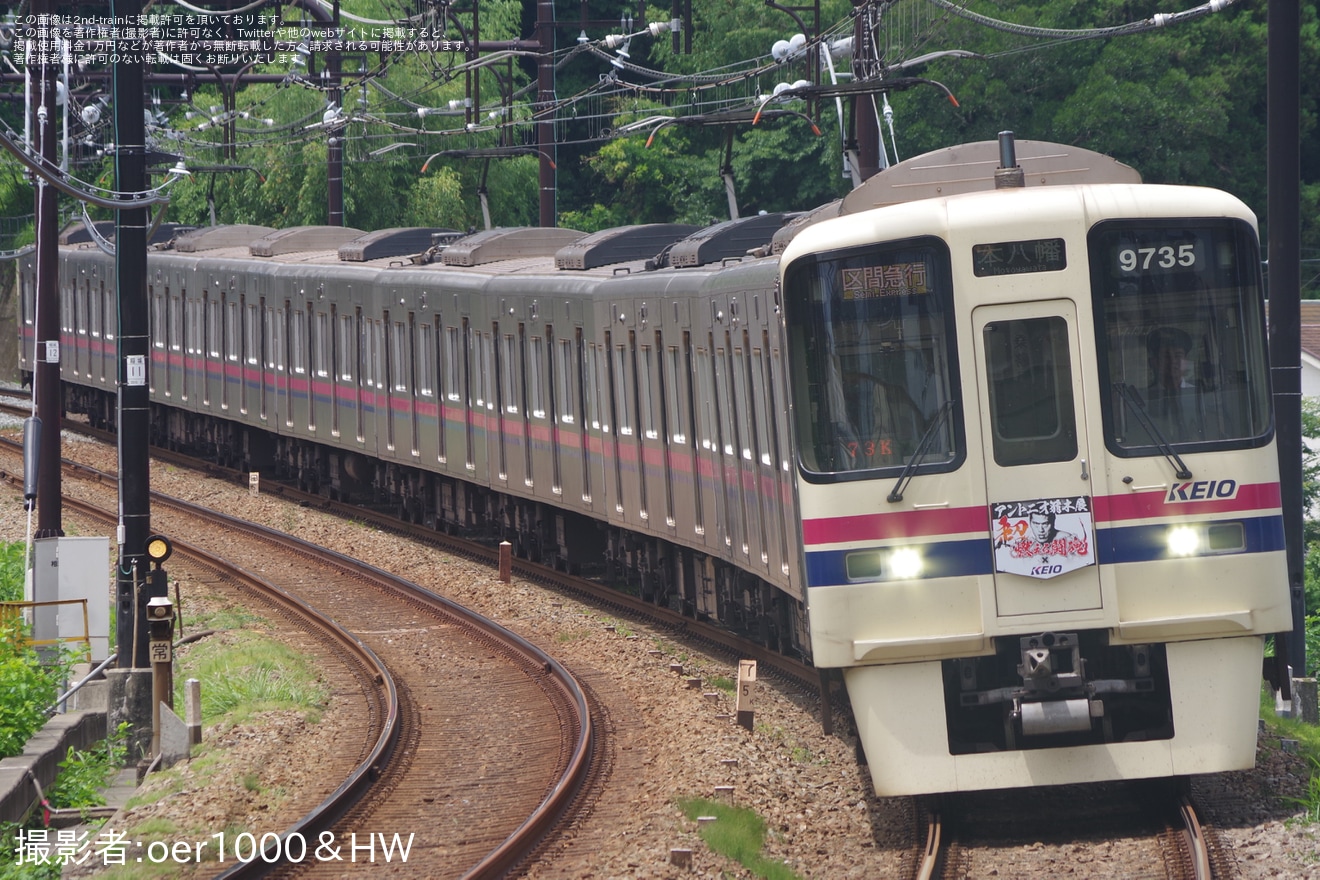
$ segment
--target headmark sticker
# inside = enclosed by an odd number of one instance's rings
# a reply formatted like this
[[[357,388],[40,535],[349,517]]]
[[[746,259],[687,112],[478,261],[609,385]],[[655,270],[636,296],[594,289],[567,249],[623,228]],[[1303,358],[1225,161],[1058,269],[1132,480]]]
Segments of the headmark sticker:
[[[993,541],[996,571],[1048,579],[1095,563],[1093,544],[1093,516],[1089,496],[1073,497],[990,503],[990,527]]]

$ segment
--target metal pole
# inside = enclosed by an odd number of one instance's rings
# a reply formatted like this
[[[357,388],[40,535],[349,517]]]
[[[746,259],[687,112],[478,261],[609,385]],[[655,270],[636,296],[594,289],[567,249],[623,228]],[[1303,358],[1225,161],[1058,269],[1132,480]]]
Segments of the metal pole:
[[[1268,0],[1268,98],[1267,103],[1268,271],[1270,348],[1288,572],[1293,610],[1293,630],[1289,635],[1288,658],[1297,677],[1305,676],[1305,622],[1303,561],[1302,452],[1300,412],[1300,209],[1298,189],[1300,176],[1299,69],[1300,47],[1300,10],[1297,0]]]
[[[343,126],[333,126],[328,133],[327,155],[328,197],[328,226],[345,227],[344,191]],[[329,51],[326,66],[330,86],[329,97],[332,104],[344,115],[343,94],[341,87],[341,57],[339,51]],[[335,0],[333,11],[333,25],[337,31],[340,23],[339,2]]]
[[[880,131],[873,98],[870,94],[860,94],[852,97],[852,111],[854,134],[856,140],[858,160],[857,171],[862,181],[881,171],[880,152]],[[854,46],[853,63],[854,79],[859,81],[870,77],[878,60],[875,56],[874,47],[867,24],[867,12],[871,7],[860,0],[854,0]]]
[[[555,75],[553,54],[555,43],[555,24],[553,0],[537,0],[537,39],[540,49],[538,65],[538,112],[542,114],[536,128],[537,143],[539,151],[539,180],[540,188],[539,211],[539,225],[543,227],[557,226],[556,194],[557,182],[554,115],[552,110],[555,100]]]
[[[35,180],[37,311],[36,341],[37,345],[34,373],[37,413],[43,428],[39,444],[39,466],[37,488],[37,538],[62,536],[62,489],[60,459],[61,403],[59,354],[61,309],[58,278],[58,191],[38,176]],[[48,170],[57,167],[57,125],[55,43],[51,41],[51,48],[40,58],[33,83],[33,104],[36,108],[36,120],[32,127],[43,164]],[[32,8],[37,15],[55,13],[55,0],[36,0]]]
[[[146,236],[148,225],[148,208],[120,208],[116,214],[116,285],[118,296],[118,445],[120,518],[118,531],[119,561],[117,576],[117,642],[120,668],[148,669],[148,623],[146,615],[148,568],[144,545],[150,532],[149,469],[149,319],[146,280]],[[145,59],[125,52],[127,58],[114,66],[115,186],[120,193],[146,190],[143,68]],[[111,8],[116,20],[135,20],[142,11],[142,0],[113,0]]]

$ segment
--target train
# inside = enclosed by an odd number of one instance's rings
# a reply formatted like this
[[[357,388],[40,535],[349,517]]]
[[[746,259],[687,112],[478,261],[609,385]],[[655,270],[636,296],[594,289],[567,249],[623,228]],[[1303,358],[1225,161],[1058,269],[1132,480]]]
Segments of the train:
[[[149,249],[151,441],[452,533],[511,542],[518,556],[609,580],[647,600],[727,627],[826,670],[840,670],[875,791],[885,796],[1168,777],[1252,767],[1266,636],[1291,629],[1256,218],[1236,197],[1209,188],[1146,184],[1132,168],[1079,147],[1010,138],[941,149],[887,168],[837,201],[805,212],[749,216],[706,227],[662,223],[586,234],[556,227],[476,230],[220,227],[178,231]],[[72,226],[60,240],[62,406],[102,427],[116,425],[115,261],[93,229]],[[19,268],[21,370],[33,372],[35,269],[30,257]]]

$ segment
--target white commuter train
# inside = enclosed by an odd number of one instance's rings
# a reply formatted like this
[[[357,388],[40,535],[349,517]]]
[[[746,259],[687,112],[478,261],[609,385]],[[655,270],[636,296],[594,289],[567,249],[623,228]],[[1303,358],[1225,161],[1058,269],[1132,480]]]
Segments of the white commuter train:
[[[565,230],[494,230],[460,238],[418,231],[203,229],[153,249],[150,258],[152,442],[194,450],[248,470],[272,471],[336,498],[386,506],[439,529],[514,541],[517,553],[563,568],[596,571],[656,602],[721,623],[843,674],[877,792],[888,795],[1192,774],[1251,766],[1264,636],[1291,628],[1254,217],[1236,198],[1208,189],[1142,185],[1132,171],[1089,151],[1025,140],[1016,146],[1027,186],[994,189],[999,146],[991,142],[938,151],[885,170],[841,201],[799,217],[756,217],[711,228],[643,227],[584,236]],[[64,404],[101,425],[115,424],[114,259],[73,235],[60,254]],[[32,371],[34,268],[21,266],[23,370]]]

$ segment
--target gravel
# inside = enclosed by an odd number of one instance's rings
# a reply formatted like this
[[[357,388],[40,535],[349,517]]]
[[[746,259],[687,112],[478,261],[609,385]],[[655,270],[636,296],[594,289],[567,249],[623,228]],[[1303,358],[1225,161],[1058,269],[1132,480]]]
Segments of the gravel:
[[[752,877],[750,871],[709,851],[676,804],[685,797],[712,797],[728,786],[732,803],[752,809],[766,821],[766,857],[783,860],[803,878],[901,877],[914,818],[911,800],[876,798],[845,728],[843,735],[823,736],[814,698],[766,681],[757,684],[755,728],[748,732],[731,721],[732,699],[714,680],[736,678],[736,658],[714,656],[635,622],[608,618],[590,607],[525,582],[501,583],[492,571],[430,549],[410,546],[402,553],[396,537],[265,496],[253,497],[243,488],[153,463],[153,489],[277,528],[388,569],[467,605],[546,648],[580,676],[602,700],[617,741],[607,787],[586,816],[554,846],[552,859],[532,867],[527,876],[542,878]],[[152,802],[112,821],[118,828],[150,820],[170,823],[181,839],[197,840],[223,830],[286,825],[295,818],[278,812],[293,791],[317,773],[318,760],[334,742],[334,712],[329,710],[316,724],[292,713],[271,713],[228,728],[206,730],[207,759],[145,783],[142,792]],[[1277,739],[1261,736],[1256,770],[1197,778],[1195,793],[1211,805],[1211,820],[1222,829],[1243,878],[1320,878],[1320,825],[1300,820],[1301,808],[1288,799],[1304,795],[1308,766],[1295,754],[1281,749]],[[1045,873],[1063,857],[1075,869],[1070,876],[1119,877],[1125,871],[1094,853],[1078,859],[1075,846],[1042,848],[1040,866]],[[13,492],[0,513],[0,536],[22,541],[27,520]],[[65,454],[112,472],[114,451],[69,439]],[[185,578],[181,582],[184,608],[221,605],[233,601]],[[691,869],[671,864],[671,849],[691,848]],[[66,517],[67,534],[96,533]],[[672,662],[684,665],[682,676],[670,671]],[[688,687],[689,677],[701,677],[701,687]],[[407,834],[407,828],[375,830]]]

